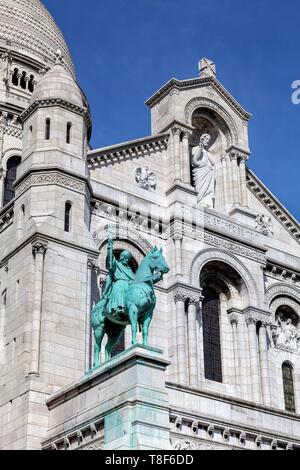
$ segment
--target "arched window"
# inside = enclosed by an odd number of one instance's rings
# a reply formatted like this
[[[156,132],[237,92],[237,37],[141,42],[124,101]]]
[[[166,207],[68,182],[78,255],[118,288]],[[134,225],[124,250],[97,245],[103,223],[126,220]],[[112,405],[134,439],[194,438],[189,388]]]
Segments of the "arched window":
[[[51,123],[51,122],[50,118],[47,118],[45,124],[45,140],[50,140]]]
[[[69,123],[67,123],[66,132],[66,143],[69,144],[71,143],[71,133],[72,125],[69,121]]]
[[[21,88],[25,90],[26,89],[27,81],[26,77],[26,73],[25,70],[22,74],[21,78],[20,83]]]
[[[210,288],[204,287],[203,292],[204,300],[202,306],[203,332],[204,354],[204,358],[205,378],[212,381],[222,383],[223,379],[222,372],[221,342],[220,333],[220,302],[218,293]]]
[[[12,83],[14,86],[18,86],[19,84],[19,78],[18,74],[19,72],[17,68],[16,69],[15,67],[14,72],[12,76]]]
[[[71,228],[71,215],[72,205],[70,202],[66,202],[65,207],[65,217],[64,228],[65,232],[70,232]]]
[[[30,78],[28,84],[28,90],[32,93],[34,90],[34,76],[32,75],[30,75]]]
[[[17,173],[17,168],[21,162],[21,157],[17,156],[10,158],[7,163],[7,171],[5,179],[4,188],[4,206],[7,204],[14,198],[15,194],[13,187],[14,182],[16,181]]]
[[[286,411],[292,413],[296,413],[295,397],[294,386],[293,373],[293,369],[290,363],[286,362],[285,362],[282,367],[283,383],[284,392],[285,408]]]

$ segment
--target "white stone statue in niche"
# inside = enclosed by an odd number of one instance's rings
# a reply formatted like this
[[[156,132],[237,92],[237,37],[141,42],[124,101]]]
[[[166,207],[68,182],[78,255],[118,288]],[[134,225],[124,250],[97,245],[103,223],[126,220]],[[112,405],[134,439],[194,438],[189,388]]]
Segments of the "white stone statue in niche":
[[[278,324],[277,329],[274,335],[274,341],[276,346],[283,349],[294,352],[298,350],[298,337],[297,328],[293,324],[290,318],[283,320],[279,317],[277,321]]]
[[[192,148],[192,155],[193,177],[195,186],[197,193],[197,199],[200,204],[207,207],[213,208],[215,200],[215,164],[212,157],[212,154],[207,150],[211,139],[210,134],[203,134],[200,139],[199,146]]]
[[[147,190],[155,190],[156,188],[157,183],[156,176],[153,171],[152,171],[147,167],[139,167],[141,168],[137,168],[135,175],[135,179],[139,186]]]

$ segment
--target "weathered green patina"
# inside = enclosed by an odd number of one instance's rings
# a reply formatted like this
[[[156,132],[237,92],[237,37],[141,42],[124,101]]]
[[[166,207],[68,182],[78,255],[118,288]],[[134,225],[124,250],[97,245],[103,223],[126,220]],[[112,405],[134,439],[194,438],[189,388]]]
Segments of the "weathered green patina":
[[[162,280],[164,274],[169,273],[169,268],[163,255],[162,250],[156,247],[151,250],[141,263],[135,274],[133,272],[129,265],[130,260],[132,256],[130,252],[126,251],[121,253],[119,260],[116,259],[113,253],[113,240],[110,238],[108,242],[108,249],[109,271],[107,275],[106,282],[102,297],[93,310],[91,316],[91,322],[94,332],[95,337],[94,360],[94,367],[100,366],[100,354],[102,342],[105,334],[107,334],[108,339],[105,351],[107,361],[111,356],[112,347],[119,342],[122,333],[127,325],[131,324],[132,334],[132,345],[137,345],[137,336],[138,326],[140,326],[143,336],[143,344],[148,347],[148,340],[149,328],[153,317],[153,313],[156,305],[156,296],[154,290],[154,285]]]

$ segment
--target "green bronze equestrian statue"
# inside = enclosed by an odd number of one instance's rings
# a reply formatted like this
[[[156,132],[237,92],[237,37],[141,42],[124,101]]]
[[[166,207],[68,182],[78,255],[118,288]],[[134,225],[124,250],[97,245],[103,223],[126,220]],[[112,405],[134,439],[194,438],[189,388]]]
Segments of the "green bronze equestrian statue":
[[[160,250],[156,247],[151,250],[141,263],[135,274],[129,265],[132,256],[130,252],[123,250],[118,261],[113,254],[113,240],[110,238],[108,242],[108,249],[109,271],[106,278],[106,282],[101,299],[94,308],[91,314],[91,322],[94,332],[95,337],[94,360],[94,367],[100,366],[100,354],[102,342],[105,334],[107,334],[108,339],[105,351],[106,360],[110,359],[113,346],[119,342],[122,333],[127,325],[131,324],[132,334],[132,345],[137,345],[137,338],[138,326],[140,326],[143,334],[143,344],[148,346],[148,337],[150,324],[152,320],[154,309],[156,305],[156,298],[154,290],[154,285],[162,280],[164,274],[168,273],[170,269],[165,261],[161,248]]]

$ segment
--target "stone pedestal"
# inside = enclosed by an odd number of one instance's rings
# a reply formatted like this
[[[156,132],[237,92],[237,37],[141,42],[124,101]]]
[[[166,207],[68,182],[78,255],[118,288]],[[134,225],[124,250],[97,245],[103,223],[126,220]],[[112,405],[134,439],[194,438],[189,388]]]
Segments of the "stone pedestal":
[[[165,373],[169,362],[163,356],[160,350],[140,346],[136,346],[126,351],[91,372],[87,376],[56,394],[47,402],[50,412],[50,425],[47,439],[43,444],[43,448],[68,449],[91,448],[93,440],[100,443],[94,448],[102,448],[106,450],[158,450],[170,448],[168,396],[165,385]]]

